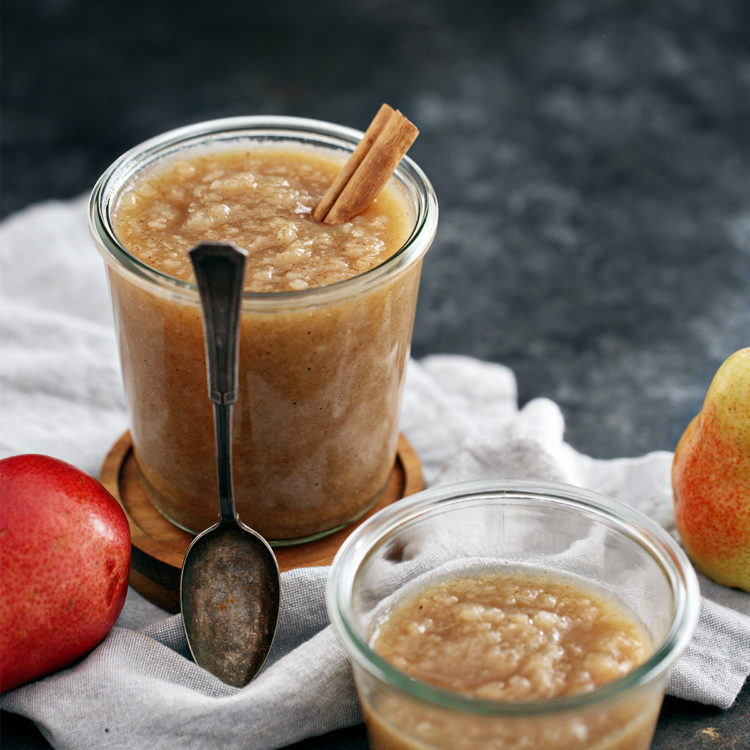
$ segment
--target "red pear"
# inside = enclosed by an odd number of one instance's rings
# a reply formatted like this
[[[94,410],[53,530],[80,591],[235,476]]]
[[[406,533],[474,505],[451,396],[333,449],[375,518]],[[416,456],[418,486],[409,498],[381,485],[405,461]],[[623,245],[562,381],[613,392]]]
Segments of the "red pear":
[[[696,567],[707,576],[724,585],[750,590],[750,348],[744,348],[731,355],[719,368],[710,385],[700,412],[687,427],[675,450],[672,469],[675,521],[683,546]]]
[[[127,591],[130,561],[130,535],[127,519],[119,504],[98,481],[71,465],[48,456],[28,454],[0,460],[0,693],[66,666],[92,649],[110,632],[124,604]]]

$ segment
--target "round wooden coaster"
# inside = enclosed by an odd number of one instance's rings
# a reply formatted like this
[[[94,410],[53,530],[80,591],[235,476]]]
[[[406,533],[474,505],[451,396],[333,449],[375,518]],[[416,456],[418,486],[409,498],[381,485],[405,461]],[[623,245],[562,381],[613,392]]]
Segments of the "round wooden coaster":
[[[128,518],[131,535],[131,562],[130,585],[150,601],[171,612],[179,612],[179,583],[183,558],[193,536],[171,523],[155,509],[148,499],[138,477],[130,432],[125,432],[112,447],[103,464],[99,480],[120,503]],[[330,564],[340,546],[357,525],[382,508],[423,488],[423,478],[418,456],[404,436],[400,434],[395,465],[388,486],[377,504],[356,523],[318,540],[299,545],[278,547],[274,550],[281,570]]]

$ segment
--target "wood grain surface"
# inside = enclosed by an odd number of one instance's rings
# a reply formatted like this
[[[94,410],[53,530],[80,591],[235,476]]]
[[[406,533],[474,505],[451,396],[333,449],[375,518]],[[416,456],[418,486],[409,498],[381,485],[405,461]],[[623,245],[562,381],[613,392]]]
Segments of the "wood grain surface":
[[[130,585],[147,599],[170,612],[179,612],[179,584],[182,561],[193,536],[170,522],[156,510],[149,500],[140,482],[129,432],[125,432],[112,447],[101,468],[100,481],[123,507],[129,521],[131,536],[131,562]],[[374,513],[401,498],[423,489],[423,479],[419,457],[402,434],[398,443],[396,459],[389,483],[376,504],[357,522],[315,541],[302,544],[275,547],[275,553],[281,570],[330,564],[342,543],[359,524]]]

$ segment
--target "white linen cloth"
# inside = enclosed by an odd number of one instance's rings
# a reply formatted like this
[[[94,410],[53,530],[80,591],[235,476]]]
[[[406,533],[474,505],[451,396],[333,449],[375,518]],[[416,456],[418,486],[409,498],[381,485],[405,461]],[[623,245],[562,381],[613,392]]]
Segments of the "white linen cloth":
[[[362,720],[346,659],[329,625],[323,600],[328,568],[313,568],[284,573],[280,629],[267,668],[242,691],[223,684],[189,660],[179,615],[169,615],[130,590],[126,606],[114,630],[93,652],[73,666],[1,696],[0,708],[32,718],[55,748],[276,748]],[[104,266],[87,234],[85,198],[73,201],[40,203],[0,223],[0,457],[29,452],[51,454],[96,475],[112,442],[127,428]],[[581,454],[564,442],[562,413],[554,403],[541,397],[518,409],[514,376],[506,367],[459,356],[442,355],[410,362],[401,427],[420,457],[427,486],[467,479],[517,477],[558,480],[596,490],[637,507],[675,534],[669,477],[672,453],[656,452],[637,458],[596,460]],[[668,690],[672,695],[726,708],[734,701],[750,671],[750,594],[724,588],[700,577],[703,600],[699,627],[690,647],[676,665]]]

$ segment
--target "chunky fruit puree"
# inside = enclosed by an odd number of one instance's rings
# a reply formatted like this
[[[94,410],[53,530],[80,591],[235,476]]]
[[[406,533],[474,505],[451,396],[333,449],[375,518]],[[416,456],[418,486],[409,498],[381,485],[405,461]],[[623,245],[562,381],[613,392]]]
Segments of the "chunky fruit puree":
[[[613,599],[572,580],[542,575],[485,573],[452,578],[429,586],[394,605],[378,623],[371,640],[372,648],[391,664],[414,678],[447,690],[490,701],[509,702],[541,701],[586,693],[626,675],[649,658],[654,649],[649,634],[638,620]],[[406,701],[391,702],[386,695],[378,706],[366,706],[373,748],[508,748],[592,748],[632,750],[648,747],[659,704],[626,701],[587,715],[583,709],[546,724],[543,718],[525,718],[520,711],[517,719],[501,723],[486,715],[452,718],[434,707],[418,708]],[[419,737],[425,744],[415,744],[406,737]]]
[[[303,145],[279,146],[267,141],[255,144],[181,150],[140,171],[120,190],[112,221],[118,241],[132,255],[152,269],[188,283],[193,279],[187,251],[201,241],[228,241],[249,253],[244,296],[241,326],[239,396],[234,413],[234,475],[239,517],[271,540],[299,540],[336,528],[356,518],[374,503],[388,482],[396,451],[400,397],[409,350],[422,257],[374,283],[351,286],[336,284],[361,275],[397,253],[414,231],[416,211],[413,199],[394,177],[370,208],[347,223],[329,226],[311,219],[311,211],[343,164],[332,152]],[[195,533],[216,522],[217,510],[213,426],[206,382],[203,331],[197,295],[179,295],[159,284],[149,284],[109,262],[108,268],[136,457],[142,481],[154,506],[175,523]]]

